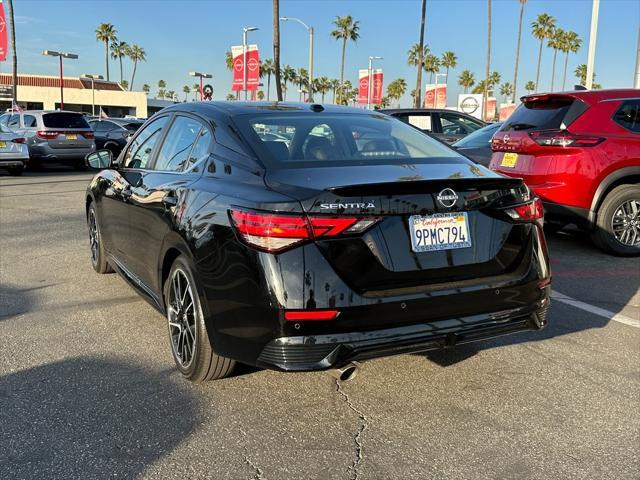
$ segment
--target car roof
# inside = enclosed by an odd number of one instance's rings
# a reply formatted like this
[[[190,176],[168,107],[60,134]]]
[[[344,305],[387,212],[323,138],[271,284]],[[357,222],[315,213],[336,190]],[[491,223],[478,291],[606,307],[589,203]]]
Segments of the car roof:
[[[534,101],[538,99],[542,100],[542,99],[558,97],[570,97],[582,100],[584,102],[591,105],[606,100],[626,99],[635,98],[640,98],[640,89],[604,89],[600,90],[578,90],[561,92],[543,93],[539,93],[528,95],[521,97],[521,101]]]
[[[387,114],[400,113],[413,113],[411,112],[420,113],[455,113],[466,116],[471,116],[466,113],[455,110],[448,109],[426,108],[392,108],[388,109],[380,109],[376,111]]]
[[[208,113],[221,113],[231,116],[254,113],[302,113],[307,112],[328,113],[335,113],[368,114],[378,112],[357,108],[328,104],[312,103],[290,102],[274,102],[258,101],[254,102],[232,101],[201,101],[176,104],[163,109],[159,112],[182,111],[189,111],[205,115]]]
[[[8,112],[6,113],[10,113],[35,114],[38,115],[54,113],[61,113],[82,114],[82,112],[69,111],[65,110],[24,110],[20,112]]]
[[[117,118],[106,118],[92,117],[87,121],[91,122],[102,121],[108,121],[119,124],[127,124],[134,123],[143,124],[144,120],[137,119]]]

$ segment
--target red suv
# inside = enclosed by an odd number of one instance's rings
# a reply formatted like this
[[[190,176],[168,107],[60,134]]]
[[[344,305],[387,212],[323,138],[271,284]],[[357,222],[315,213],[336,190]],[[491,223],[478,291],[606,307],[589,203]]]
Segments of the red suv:
[[[614,90],[579,91],[523,96],[522,103],[494,136],[492,142],[493,154],[489,168],[509,176],[522,178],[543,201],[548,229],[558,230],[571,222],[592,233],[593,240],[601,249],[617,255],[640,255],[640,90],[620,89]]]

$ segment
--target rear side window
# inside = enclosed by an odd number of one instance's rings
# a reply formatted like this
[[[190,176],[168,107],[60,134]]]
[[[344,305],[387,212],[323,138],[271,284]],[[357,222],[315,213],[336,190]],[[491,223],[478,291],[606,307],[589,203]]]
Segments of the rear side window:
[[[26,128],[30,128],[37,127],[37,120],[35,116],[31,115],[24,115],[23,120],[25,129]]]
[[[48,113],[43,115],[43,123],[45,127],[52,128],[62,128],[85,129],[89,129],[89,126],[83,115],[63,112],[58,112],[54,113]]]
[[[462,148],[475,148],[488,147],[490,144],[494,133],[499,129],[501,125],[489,125],[466,136],[454,144],[455,147]]]
[[[623,102],[619,108],[615,113],[612,120],[626,129],[636,133],[640,133],[640,100],[632,100]]]
[[[8,122],[8,126],[11,128],[19,128],[20,124],[20,116],[17,114],[13,114],[10,118]]]
[[[422,159],[427,161],[433,157],[445,157],[462,158],[456,152],[412,127],[398,120],[383,114],[307,114],[298,112],[290,114],[249,115],[240,116],[235,120],[241,125],[241,131],[266,163],[276,168],[325,167],[341,165],[368,165],[377,162],[381,164],[406,164]],[[276,135],[281,138],[274,140],[268,134]]]
[[[543,100],[527,102],[520,105],[513,113],[500,131],[510,131],[525,130],[527,131],[565,129],[589,107],[584,102],[570,97],[563,97],[555,98],[551,97]]]
[[[159,152],[154,168],[155,170],[166,171],[181,171],[187,165],[190,151],[200,132],[203,127],[201,123],[188,117],[181,116],[177,116],[169,130],[162,146]]]
[[[131,143],[126,153],[124,160],[125,167],[130,168],[138,168],[145,169],[150,161],[155,146],[161,136],[162,132],[170,117],[164,116],[153,121],[142,130]]]

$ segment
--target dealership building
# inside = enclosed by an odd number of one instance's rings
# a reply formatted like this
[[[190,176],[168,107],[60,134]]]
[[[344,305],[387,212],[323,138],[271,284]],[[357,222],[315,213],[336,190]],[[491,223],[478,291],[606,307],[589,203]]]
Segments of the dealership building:
[[[63,77],[64,95],[64,109],[91,114],[94,107],[97,115],[101,109],[110,117],[119,117],[130,116],[140,118],[146,118],[161,109],[175,103],[171,101],[148,98],[144,92],[128,91],[122,88],[118,83],[101,80],[93,80],[82,77]],[[17,104],[25,110],[52,110],[60,108],[61,93],[59,77],[36,75],[18,75]],[[8,74],[0,74],[0,111],[5,111],[11,108],[11,96],[12,76]]]

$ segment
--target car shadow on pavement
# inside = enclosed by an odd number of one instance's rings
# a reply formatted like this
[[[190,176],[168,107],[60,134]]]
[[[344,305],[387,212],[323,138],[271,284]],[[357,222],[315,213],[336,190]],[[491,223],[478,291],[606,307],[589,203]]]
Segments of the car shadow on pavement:
[[[0,378],[0,478],[135,478],[148,466],[171,451],[194,430],[199,421],[197,403],[186,386],[171,380],[168,372],[152,372],[116,359],[79,357],[48,364],[10,374]]]
[[[35,302],[38,290],[53,286],[52,284],[42,285],[26,288],[16,288],[3,283],[0,286],[0,322],[28,312],[31,310]]]

